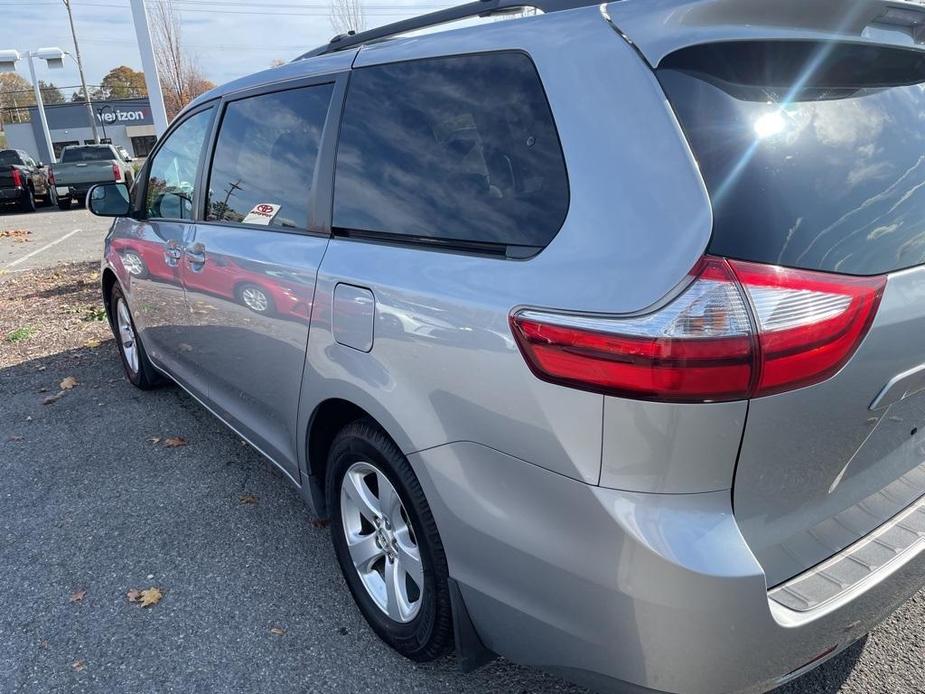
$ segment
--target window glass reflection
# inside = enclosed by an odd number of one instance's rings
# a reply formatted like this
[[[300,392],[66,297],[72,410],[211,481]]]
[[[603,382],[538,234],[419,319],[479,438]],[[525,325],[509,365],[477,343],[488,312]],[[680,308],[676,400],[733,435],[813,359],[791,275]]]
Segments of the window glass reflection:
[[[311,186],[323,128],[333,90],[333,84],[325,84],[252,97],[230,103],[222,121],[211,170],[206,219],[266,226],[303,229],[308,226]]]
[[[714,51],[687,69],[662,69],[659,75],[696,156],[713,203],[714,226],[710,252],[748,260],[858,275],[879,274],[925,263],[925,59],[916,52],[866,47],[769,44],[763,56],[758,45],[744,50],[726,47],[721,55]]]
[[[199,160],[211,121],[212,109],[207,109],[192,116],[171,133],[150,164],[145,204],[148,217],[168,219],[193,219],[193,200]]]
[[[530,58],[517,52],[413,61],[358,69],[353,72],[342,122],[335,180],[334,226],[341,228],[453,240],[545,247],[562,225],[568,205],[568,187],[562,152],[545,95]]]

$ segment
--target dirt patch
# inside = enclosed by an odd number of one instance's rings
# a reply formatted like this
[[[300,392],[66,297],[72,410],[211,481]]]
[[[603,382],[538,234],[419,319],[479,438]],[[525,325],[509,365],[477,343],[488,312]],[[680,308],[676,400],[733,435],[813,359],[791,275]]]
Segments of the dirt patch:
[[[93,350],[113,337],[105,314],[100,291],[99,266],[97,262],[62,264],[54,268],[11,274],[0,277],[0,369],[33,359],[80,349]]]

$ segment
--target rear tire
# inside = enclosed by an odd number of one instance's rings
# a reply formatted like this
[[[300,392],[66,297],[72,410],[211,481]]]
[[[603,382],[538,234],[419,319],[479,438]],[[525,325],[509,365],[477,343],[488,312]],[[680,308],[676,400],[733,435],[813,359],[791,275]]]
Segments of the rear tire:
[[[124,371],[127,378],[133,385],[143,390],[149,390],[158,386],[163,382],[163,378],[153,365],[148,358],[142,343],[138,336],[131,313],[120,286],[116,283],[112,287],[109,304],[110,312],[110,322],[117,344]]]
[[[396,445],[373,421],[364,419],[349,424],[336,435],[329,452],[326,483],[333,544],[344,577],[365,619],[381,639],[405,657],[420,662],[436,659],[450,650],[453,640],[447,561],[437,528],[421,487],[408,462]],[[369,548],[375,555],[361,556],[361,548]]]
[[[67,211],[71,209],[71,197],[58,197],[57,204],[60,210]]]
[[[46,189],[46,193],[42,201],[42,206],[47,207],[55,205],[57,202],[57,197],[56,192],[53,186],[48,185]]]
[[[21,210],[27,212],[36,212],[36,203],[34,193],[30,187],[26,186],[23,193],[20,203]]]

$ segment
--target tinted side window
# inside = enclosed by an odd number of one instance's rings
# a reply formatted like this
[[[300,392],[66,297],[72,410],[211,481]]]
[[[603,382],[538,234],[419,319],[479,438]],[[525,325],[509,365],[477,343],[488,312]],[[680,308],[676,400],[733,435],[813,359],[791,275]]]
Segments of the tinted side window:
[[[335,180],[334,226],[342,229],[372,231],[442,240],[542,247],[554,237],[565,218],[568,205],[568,184],[562,152],[546,97],[533,64],[524,53],[497,53],[424,60],[356,69],[352,74],[342,122]]]
[[[150,163],[145,205],[147,216],[151,218],[178,219],[192,219],[198,165],[205,140],[211,123],[213,110],[209,108],[190,117],[171,133]]]
[[[223,118],[215,150],[210,177],[207,219],[286,228],[307,228],[309,221],[310,192],[324,124],[333,91],[333,84],[324,84],[246,98],[229,104]]]

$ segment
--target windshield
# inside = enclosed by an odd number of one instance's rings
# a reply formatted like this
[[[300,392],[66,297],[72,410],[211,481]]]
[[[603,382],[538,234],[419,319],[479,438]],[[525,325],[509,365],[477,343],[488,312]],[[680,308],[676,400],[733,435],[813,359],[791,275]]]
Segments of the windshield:
[[[0,151],[0,165],[19,165],[23,163],[20,158],[17,152],[13,150]]]
[[[114,159],[113,151],[108,146],[88,146],[90,147],[68,148],[63,151],[61,158],[62,163],[82,162]]]

